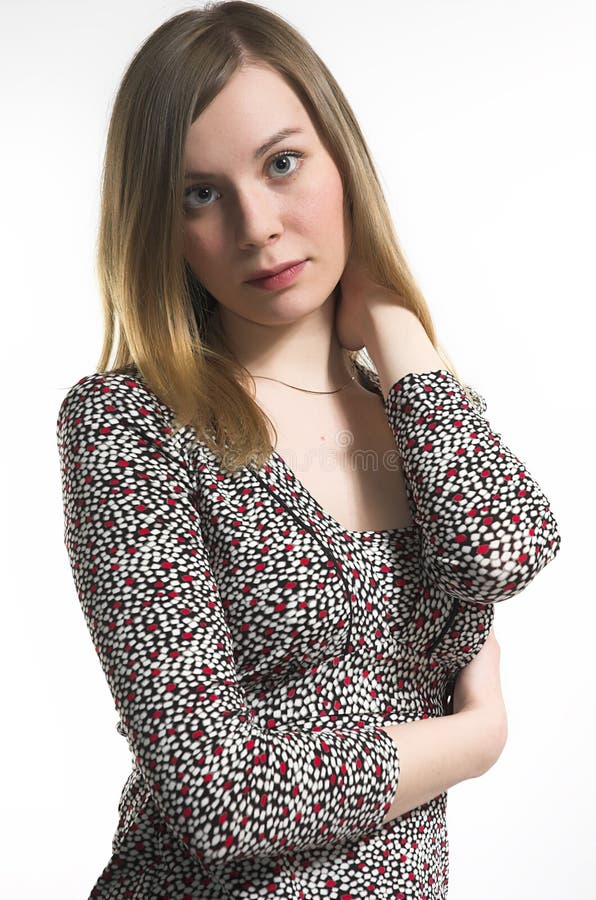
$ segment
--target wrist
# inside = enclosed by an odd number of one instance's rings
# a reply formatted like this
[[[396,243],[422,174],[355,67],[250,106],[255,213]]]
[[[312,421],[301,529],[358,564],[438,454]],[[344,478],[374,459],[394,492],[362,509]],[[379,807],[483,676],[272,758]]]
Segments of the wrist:
[[[396,295],[390,298],[385,293],[373,296],[368,304],[367,322],[364,337],[366,348],[374,363],[378,373],[382,391],[385,399],[390,388],[405,375],[411,373],[425,373],[447,368],[437,352],[417,315],[411,310],[399,303]]]

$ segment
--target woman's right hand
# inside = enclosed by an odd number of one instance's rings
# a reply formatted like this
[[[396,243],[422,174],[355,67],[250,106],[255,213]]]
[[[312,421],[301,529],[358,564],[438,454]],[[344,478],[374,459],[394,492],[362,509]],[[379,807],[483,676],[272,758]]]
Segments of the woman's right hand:
[[[475,712],[485,745],[487,769],[495,763],[504,748],[508,734],[507,718],[500,678],[500,647],[492,628],[485,643],[471,662],[458,673],[453,691],[453,714],[467,710]]]

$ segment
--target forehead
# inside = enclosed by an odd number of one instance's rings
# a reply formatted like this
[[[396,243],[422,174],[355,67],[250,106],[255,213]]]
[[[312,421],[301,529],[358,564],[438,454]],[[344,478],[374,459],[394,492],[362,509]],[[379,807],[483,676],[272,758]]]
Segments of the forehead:
[[[307,137],[316,134],[306,109],[289,84],[276,72],[268,68],[251,66],[237,71],[219,93],[194,121],[189,130],[185,144],[185,163],[196,168],[211,170],[220,166],[224,160],[237,161],[253,157],[254,152],[269,138],[276,133],[289,128],[298,129]]]

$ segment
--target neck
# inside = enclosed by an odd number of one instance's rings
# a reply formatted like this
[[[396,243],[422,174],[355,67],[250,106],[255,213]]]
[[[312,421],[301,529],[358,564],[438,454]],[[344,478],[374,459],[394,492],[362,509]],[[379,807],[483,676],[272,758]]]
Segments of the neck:
[[[223,332],[237,360],[253,375],[267,376],[294,386],[321,391],[332,390],[346,383],[353,373],[352,363],[347,350],[339,344],[334,326],[334,315],[335,303],[333,293],[324,304],[298,320],[279,324],[262,324],[244,318],[220,305],[218,309]]]

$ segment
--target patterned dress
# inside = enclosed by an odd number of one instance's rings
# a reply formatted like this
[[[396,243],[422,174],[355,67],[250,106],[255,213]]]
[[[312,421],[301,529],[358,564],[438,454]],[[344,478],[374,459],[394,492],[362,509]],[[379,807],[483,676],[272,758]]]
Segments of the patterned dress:
[[[122,790],[111,857],[91,889],[90,898],[184,900],[279,898],[286,900],[446,899],[448,882],[446,793],[383,825],[400,780],[399,750],[381,726],[450,714],[456,673],[479,653],[492,626],[495,603],[519,594],[558,551],[561,538],[547,498],[523,464],[489,426],[484,398],[443,369],[408,374],[392,385],[383,403],[404,475],[413,524],[385,531],[347,531],[316,501],[276,450],[260,469],[250,465],[230,476],[188,425],[174,435],[171,412],[136,375],[117,372],[90,374],[71,387],[61,404],[57,424],[65,519],[65,543],[81,608],[118,713],[117,729],[128,740],[133,768]]]

